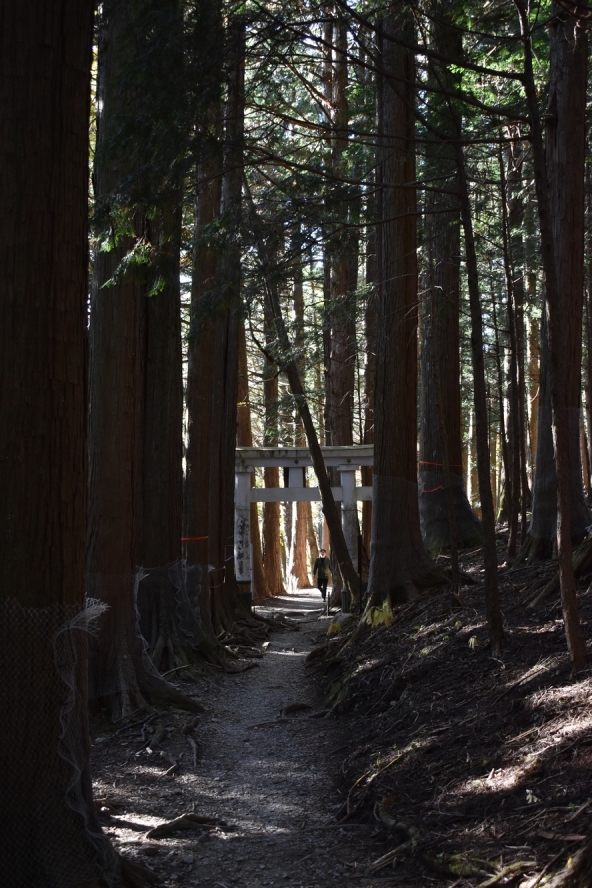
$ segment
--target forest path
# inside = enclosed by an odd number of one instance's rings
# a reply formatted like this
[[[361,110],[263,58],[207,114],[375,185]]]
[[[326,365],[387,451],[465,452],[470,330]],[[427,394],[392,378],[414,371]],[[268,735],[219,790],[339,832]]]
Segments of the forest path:
[[[337,885],[353,871],[354,860],[369,856],[361,851],[374,827],[359,824],[337,827],[333,818],[340,803],[338,767],[345,746],[344,725],[330,719],[308,717],[324,707],[314,669],[305,667],[305,655],[324,639],[329,619],[321,614],[320,594],[315,590],[278,598],[256,612],[269,616],[280,612],[298,624],[297,629],[273,631],[258,667],[236,675],[224,675],[198,685],[196,695],[206,708],[193,733],[200,749],[195,771],[189,764],[192,757],[185,738],[172,731],[165,747],[182,766],[174,779],[162,776],[169,763],[134,753],[136,760],[146,764],[132,766],[116,784],[123,811],[109,817],[109,832],[124,854],[146,861],[159,877],[159,885],[210,888],[256,888],[281,885],[314,888]],[[138,834],[193,809],[198,814],[223,819],[229,826],[204,833],[187,830],[152,840]],[[385,880],[357,876],[356,886],[386,885]],[[298,703],[311,707],[280,718],[282,708]],[[106,790],[97,780],[96,795]]]

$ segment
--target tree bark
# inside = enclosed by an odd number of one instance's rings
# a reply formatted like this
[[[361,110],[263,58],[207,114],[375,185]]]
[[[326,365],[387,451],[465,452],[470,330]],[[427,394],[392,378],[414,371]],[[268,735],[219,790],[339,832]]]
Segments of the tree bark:
[[[244,101],[244,29],[240,20],[231,19],[227,25],[224,44],[220,6],[215,0],[207,8],[213,38],[225,52],[226,103],[223,108],[220,99],[223,78],[220,53],[213,61],[217,68],[218,94],[213,98],[203,130],[199,196],[197,205],[187,390],[188,434],[185,511],[185,530],[188,563],[209,572],[209,589],[204,582],[200,598],[203,611],[210,615],[215,634],[232,626],[236,601],[236,584],[234,574],[234,480],[237,414],[239,319],[240,251],[238,236],[241,208]]]
[[[367,300],[364,318],[365,330],[366,352],[364,374],[364,421],[363,444],[374,444],[374,417],[375,395],[377,316],[376,267],[376,227],[375,223],[376,201],[372,198],[369,202],[367,210],[371,222],[367,234],[366,286],[367,290]],[[362,535],[366,559],[370,558],[371,546],[372,503],[365,500],[362,505]],[[373,467],[361,467],[361,480],[363,486],[373,486]]]
[[[239,329],[239,369],[237,423],[237,446],[253,447],[249,388],[246,339],[244,324]],[[250,512],[250,527],[253,558],[252,562],[253,580],[256,601],[264,600],[269,597],[269,593],[265,577],[257,503],[251,503]],[[254,486],[255,479],[253,475],[250,483]]]
[[[308,516],[311,511],[311,504],[306,502],[297,502],[292,504],[292,542],[290,558],[292,576],[296,579],[296,589],[312,588],[309,578],[309,564],[307,560],[308,525]],[[304,334],[304,297],[300,230],[295,237],[292,251],[294,256],[294,307],[295,329],[295,347],[298,358],[298,365],[300,373],[304,372],[303,352],[305,347]],[[294,425],[294,446],[305,446],[306,442],[305,430],[297,410]]]
[[[397,1],[385,16],[379,35],[383,84],[380,91],[377,169],[377,191],[379,203],[379,223],[377,241],[378,322],[375,401],[374,494],[368,607],[399,603],[442,581],[443,575],[428,555],[421,537],[417,491],[416,429],[417,423],[417,316],[416,193],[410,183],[415,182],[414,104],[415,76],[413,55],[394,41],[413,42],[413,22],[403,3]]]
[[[471,352],[474,382],[474,405],[476,433],[477,466],[484,538],[485,593],[486,611],[492,652],[495,656],[500,652],[503,635],[502,619],[499,602],[498,569],[495,529],[495,518],[490,477],[489,428],[483,345],[483,328],[477,259],[475,247],[469,190],[463,150],[460,142],[461,126],[457,123],[457,142],[455,147],[458,169],[458,180],[462,222],[464,233],[471,322]]]
[[[519,13],[524,54],[524,86],[531,127],[535,184],[538,204],[543,266],[545,277],[545,303],[548,326],[553,438],[557,483],[557,541],[562,604],[567,640],[574,671],[582,670],[586,660],[586,649],[579,619],[572,555],[573,481],[578,460],[583,270],[584,205],[583,198],[587,69],[587,34],[577,21],[578,11],[588,3],[570,4],[568,9],[554,5],[551,33],[551,73],[546,138],[546,156],[533,72],[530,26],[524,0],[514,0]]]
[[[212,614],[216,630],[231,629],[234,619],[237,588],[234,571],[234,505],[236,433],[237,423],[238,359],[240,320],[240,293],[241,271],[239,234],[241,221],[244,137],[244,91],[245,25],[240,16],[230,16],[226,28],[226,64],[227,96],[224,108],[224,174],[222,180],[221,211],[225,226],[225,239],[219,265],[219,280],[221,291],[215,348],[213,356],[212,420],[210,428],[211,450],[209,500],[209,561],[213,566],[215,579],[212,600]]]
[[[144,407],[142,421],[143,436],[142,525],[139,559],[144,575],[138,586],[138,606],[141,632],[147,643],[149,654],[155,667],[164,672],[181,666],[200,666],[211,657],[212,644],[192,607],[181,564],[182,548],[181,536],[183,487],[182,470],[183,376],[180,315],[179,256],[181,232],[180,212],[172,203],[157,210],[156,220],[150,223],[149,233],[160,256],[158,268],[162,288],[145,299],[145,343],[146,355]]]
[[[59,15],[49,13],[46,2],[2,3],[0,97],[0,483],[2,506],[0,513],[0,617],[4,633],[1,651],[3,728],[0,737],[0,755],[5,799],[0,824],[4,841],[2,880],[13,888],[46,888],[47,884],[76,888],[100,882],[113,888],[120,874],[117,859],[98,823],[93,801],[89,765],[86,628],[90,615],[84,612],[84,576],[87,497],[87,268],[88,133],[93,6],[88,0],[63,5]]]
[[[91,693],[108,701],[115,719],[136,708],[169,700],[195,709],[199,706],[167,684],[150,664],[138,629],[136,608],[137,570],[142,556],[143,514],[144,408],[146,395],[146,343],[147,279],[145,271],[132,266],[124,272],[121,265],[127,253],[141,243],[150,243],[147,216],[138,208],[133,213],[134,236],[119,236],[109,251],[96,249],[91,297],[90,330],[89,511],[87,557],[87,594],[107,604],[109,609],[101,616],[99,631],[91,646]],[[99,43],[97,145],[94,170],[95,194],[100,216],[111,216],[117,191],[131,171],[128,158],[121,155],[114,133],[125,111],[121,79],[126,53],[125,37],[132,22],[132,10],[121,3],[105,5]]]
[[[212,597],[210,568],[212,564],[209,554],[211,462],[212,439],[210,434],[213,410],[221,407],[213,404],[214,354],[217,343],[221,296],[219,280],[220,246],[217,231],[221,213],[222,151],[222,72],[224,37],[219,0],[212,0],[203,6],[205,23],[216,51],[212,54],[212,80],[216,85],[205,119],[199,122],[199,158],[197,171],[189,332],[187,350],[188,363],[186,393],[187,427],[186,464],[184,495],[184,519],[185,559],[194,584],[194,601],[199,610],[202,624],[214,639],[211,604]]]
[[[266,581],[269,592],[272,596],[284,595],[286,590],[283,583],[280,537],[280,502],[265,502],[263,509],[263,559]],[[278,373],[274,363],[266,356],[264,362],[264,398],[265,418],[264,447],[276,447],[278,443],[278,398],[279,394]],[[264,467],[264,487],[279,488],[279,467]],[[265,311],[266,342],[268,346],[273,339],[272,327],[272,316],[267,306]],[[274,281],[270,286],[276,286]]]
[[[467,545],[478,544],[482,538],[481,526],[469,503],[464,490],[462,459],[460,370],[460,211],[457,196],[427,191],[425,196],[426,234],[425,250],[428,268],[421,298],[421,317],[419,459],[420,517],[424,543],[429,551],[451,546],[452,525],[455,525],[456,542]],[[453,187],[456,176],[454,150],[440,138],[431,134],[426,144],[426,180],[438,182],[444,190]],[[446,11],[439,9],[431,30],[432,45],[437,52],[449,58],[460,58],[462,53],[461,33],[446,22]],[[429,113],[439,130],[453,134],[454,123],[445,98],[436,93],[431,96]],[[439,90],[456,88],[456,79],[446,69],[432,61],[430,65],[430,84]],[[444,435],[448,452],[449,472],[444,471]]]

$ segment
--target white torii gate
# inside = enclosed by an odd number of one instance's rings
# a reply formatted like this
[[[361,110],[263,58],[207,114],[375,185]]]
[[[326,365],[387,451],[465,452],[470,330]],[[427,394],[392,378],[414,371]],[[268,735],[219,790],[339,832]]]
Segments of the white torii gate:
[[[252,590],[252,563],[250,533],[250,504],[254,502],[280,502],[321,501],[319,487],[304,487],[304,468],[313,465],[308,447],[282,448],[265,448],[241,447],[236,449],[235,472],[235,571],[240,593],[251,596]],[[357,556],[358,523],[357,518],[357,501],[372,500],[372,486],[356,487],[355,473],[360,466],[373,466],[373,445],[321,447],[326,467],[337,467],[340,473],[341,486],[332,488],[334,499],[341,502],[342,525],[348,549],[354,563]],[[252,473],[256,467],[282,467],[288,469],[288,486],[281,488],[257,488],[251,486]]]

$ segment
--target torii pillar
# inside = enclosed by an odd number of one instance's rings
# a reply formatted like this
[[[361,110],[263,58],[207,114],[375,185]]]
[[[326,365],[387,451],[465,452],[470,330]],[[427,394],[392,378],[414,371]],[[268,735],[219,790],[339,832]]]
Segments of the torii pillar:
[[[339,465],[340,479],[342,491],[341,516],[344,535],[350,556],[354,565],[357,561],[359,526],[357,510],[356,481],[356,466],[348,463]]]
[[[253,599],[252,592],[251,545],[250,522],[250,499],[252,467],[237,468],[235,472],[235,506],[234,539],[235,573],[239,597],[250,607]]]

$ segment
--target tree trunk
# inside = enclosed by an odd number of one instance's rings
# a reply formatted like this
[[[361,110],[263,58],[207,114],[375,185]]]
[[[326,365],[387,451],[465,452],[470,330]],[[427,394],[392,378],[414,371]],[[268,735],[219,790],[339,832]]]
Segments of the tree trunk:
[[[191,605],[181,565],[182,500],[183,496],[182,462],[183,384],[180,313],[179,256],[181,229],[180,213],[173,205],[159,209],[156,220],[150,227],[154,233],[155,247],[160,253],[158,268],[162,283],[161,289],[145,299],[145,337],[146,359],[143,427],[142,530],[139,559],[144,575],[138,585],[138,607],[141,631],[148,645],[148,652],[156,668],[162,671],[172,670],[180,666],[200,666],[210,657],[212,644]]]
[[[253,441],[250,404],[248,370],[245,328],[242,324],[239,331],[239,369],[238,392],[237,425],[237,446],[242,447],[253,447]],[[260,601],[269,597],[263,565],[261,538],[259,526],[257,503],[251,503],[250,512],[250,526],[252,550],[252,561],[253,581],[255,592],[255,600]],[[250,485],[254,486],[254,474],[252,476]]]
[[[366,272],[367,301],[364,319],[365,323],[366,361],[364,371],[364,425],[363,444],[374,444],[374,417],[375,393],[377,318],[376,265],[376,228],[375,224],[376,200],[369,200],[368,215],[372,223],[368,230]],[[363,542],[366,558],[369,559],[371,550],[372,502],[364,501],[362,505],[362,530]],[[373,486],[373,467],[361,467],[361,481],[363,486]]]
[[[503,633],[502,621],[499,603],[498,568],[495,532],[495,518],[490,477],[489,428],[483,345],[483,328],[477,259],[474,238],[469,190],[463,150],[460,140],[461,132],[460,124],[457,122],[457,140],[455,148],[458,168],[459,195],[465,242],[467,276],[471,324],[471,352],[474,383],[474,405],[476,433],[477,466],[484,538],[485,596],[486,610],[492,653],[498,655],[501,648]]]
[[[388,603],[397,604],[442,581],[443,575],[428,555],[421,537],[417,489],[416,429],[417,421],[417,316],[416,197],[414,187],[400,187],[415,181],[414,106],[415,76],[413,54],[393,41],[413,42],[413,22],[403,3],[397,1],[385,17],[379,35],[383,77],[379,110],[377,194],[379,203],[379,224],[377,238],[378,327],[376,369],[373,519],[368,608]]]
[[[592,463],[592,231],[588,225],[586,244],[586,270],[585,279],[586,283],[585,298],[585,322],[584,333],[586,345],[584,367],[584,375],[586,402],[586,420],[585,425],[587,433],[587,455],[588,463]],[[590,161],[586,165],[586,177],[587,214],[588,221],[592,216],[592,171]],[[589,465],[588,468],[588,485],[586,491],[589,499],[592,498],[592,479]]]
[[[583,258],[583,235],[584,213],[582,185],[584,173],[584,137],[582,111],[578,112],[577,103],[585,102],[585,62],[581,61],[580,46],[574,54],[573,37],[568,35],[570,18],[553,29],[553,87],[550,99],[550,117],[547,127],[547,169],[545,176],[549,183],[549,209],[553,223],[549,233],[554,257],[557,297],[561,302],[558,318],[564,318],[562,329],[557,331],[562,350],[560,374],[565,391],[562,400],[567,444],[571,540],[574,545],[582,540],[592,520],[583,492],[579,444],[580,430],[581,332],[584,281]],[[521,557],[530,561],[551,556],[557,535],[558,485],[553,427],[553,361],[550,349],[549,315],[544,313],[541,328],[538,423],[531,525]],[[563,106],[565,88],[570,91],[570,100]],[[584,85],[578,82],[578,65],[580,81],[584,76]]]
[[[429,190],[425,194],[427,275],[421,301],[420,402],[419,501],[422,532],[427,550],[437,550],[451,545],[451,527],[455,524],[456,542],[468,545],[478,544],[482,537],[481,526],[469,503],[464,490],[462,461],[459,318],[460,314],[460,209],[455,195],[440,194]],[[438,182],[445,189],[454,187],[456,168],[453,148],[438,138],[432,135],[426,143],[426,180]],[[445,12],[441,11],[437,21],[432,24],[432,42],[434,50],[450,58],[460,58],[462,47],[460,32],[445,23]],[[444,98],[435,93],[430,100],[430,113],[439,129],[452,133],[455,127]],[[455,78],[444,68],[432,62],[430,68],[430,82],[433,87],[450,89],[456,86]],[[444,472],[443,434],[446,438],[450,471]],[[453,515],[448,505],[452,496]],[[436,398],[441,408],[436,410]]]
[[[234,504],[237,413],[239,331],[240,327],[240,290],[241,272],[239,231],[241,222],[244,136],[244,76],[245,26],[240,17],[230,17],[226,29],[226,63],[227,97],[224,109],[224,174],[222,180],[221,211],[225,224],[225,239],[219,265],[219,281],[221,292],[212,365],[213,380],[212,397],[212,419],[209,431],[211,444],[209,500],[209,563],[214,566],[213,577],[212,613],[215,630],[230,629],[233,625],[237,588],[234,571]],[[250,589],[237,590],[248,593]]]
[[[208,567],[209,497],[205,494],[210,488],[210,429],[212,408],[213,364],[212,355],[216,344],[215,340],[217,313],[213,307],[218,301],[219,249],[213,237],[209,240],[206,231],[214,225],[220,214],[222,160],[219,127],[220,108],[217,104],[209,110],[210,126],[219,129],[216,136],[204,135],[198,174],[198,188],[196,201],[193,267],[191,295],[186,404],[187,412],[187,430],[184,534],[186,542],[185,553],[188,564]],[[209,590],[207,606],[209,611]]]
[[[283,583],[280,538],[280,502],[265,502],[263,509],[263,560],[267,587],[271,596],[284,595],[286,591]],[[264,363],[264,402],[265,416],[264,447],[278,447],[278,405],[279,387],[276,366],[266,357]],[[279,467],[264,467],[264,487],[279,488]],[[270,311],[265,309],[266,342],[268,347],[273,339],[273,334],[271,329],[272,319]]]
[[[312,588],[309,578],[309,565],[307,560],[308,516],[311,510],[311,504],[306,502],[297,502],[292,504],[292,542],[290,558],[292,575],[295,579],[297,589]],[[293,243],[294,267],[294,294],[295,342],[296,352],[299,357],[298,364],[300,373],[303,374],[303,361],[302,357],[305,346],[304,337],[304,297],[300,231],[298,231]],[[306,445],[306,437],[300,416],[296,410],[294,426],[294,444],[298,447]]]
[[[508,437],[506,433],[506,416],[504,400],[504,379],[496,297],[492,288],[492,316],[495,340],[495,356],[499,426],[501,466],[503,477],[503,487],[500,483],[500,493],[497,512],[497,520],[501,522],[508,520],[508,507],[512,497],[511,489],[512,477],[508,443]]]
[[[579,619],[572,555],[573,484],[579,459],[579,424],[583,274],[584,205],[583,198],[587,69],[587,33],[577,20],[578,12],[588,3],[570,4],[570,15],[562,8],[554,6],[551,32],[551,74],[545,150],[533,71],[530,26],[524,0],[514,0],[520,17],[524,56],[524,85],[531,127],[534,171],[540,224],[542,256],[545,279],[545,301],[548,327],[554,455],[557,477],[557,536],[562,605],[568,647],[575,672],[582,669],[586,660],[586,650]]]
[[[118,861],[97,821],[90,780],[87,708],[87,634],[90,612],[84,612],[84,569],[87,498],[87,224],[88,132],[93,4],[87,1],[65,5],[59,14],[50,15],[45,2],[3,3],[0,41],[3,64],[0,79],[0,257],[0,488],[3,494],[0,515],[0,607],[3,637],[1,652],[3,725],[0,740],[0,761],[4,787],[2,880],[13,888],[114,886],[118,878]]]
[[[509,336],[508,375],[508,443],[511,480],[509,488],[513,492],[508,502],[508,557],[513,559],[516,555],[521,496],[520,434],[519,407],[517,331],[513,264],[511,251],[508,212],[508,195],[505,162],[501,149],[499,155],[500,182],[501,188],[500,198],[502,211],[501,217],[503,253],[506,288],[506,306]]]
[[[166,700],[197,709],[197,704],[175,691],[154,669],[146,656],[136,619],[137,570],[142,554],[143,516],[144,408],[146,395],[147,275],[133,267],[124,273],[119,267],[126,255],[139,242],[149,243],[148,222],[141,210],[133,212],[134,237],[122,236],[109,252],[98,249],[95,256],[90,322],[89,520],[87,554],[87,594],[109,605],[102,617],[98,634],[91,644],[91,692],[95,697],[108,699],[114,719],[134,709]],[[100,31],[99,50],[97,145],[94,172],[95,193],[100,214],[110,214],[116,192],[130,172],[127,158],[121,157],[113,132],[123,114],[121,78],[125,49],[124,38],[131,24],[129,8],[120,4],[104,7],[105,19]]]
[[[241,22],[234,20],[227,25],[226,54],[227,100],[223,111],[219,96],[213,99],[202,135],[202,157],[200,167],[200,189],[197,206],[187,391],[188,435],[185,510],[185,532],[188,564],[200,566],[202,575],[209,570],[209,587],[201,592],[202,610],[210,616],[215,633],[231,627],[234,617],[236,585],[234,577],[234,482],[237,415],[240,259],[238,228],[240,223],[243,137],[244,32]],[[213,37],[222,47],[222,25],[219,4],[214,0],[208,8]],[[219,54],[214,61],[219,68],[222,59]],[[219,92],[223,74],[218,70]]]

